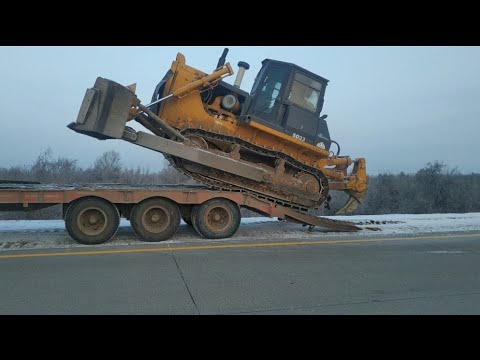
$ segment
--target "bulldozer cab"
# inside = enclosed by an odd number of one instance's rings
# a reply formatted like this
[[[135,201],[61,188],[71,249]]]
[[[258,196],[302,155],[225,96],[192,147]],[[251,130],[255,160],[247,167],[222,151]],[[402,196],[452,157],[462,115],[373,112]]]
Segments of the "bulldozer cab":
[[[250,95],[246,101],[240,117],[241,121],[248,122],[253,120],[274,129],[290,135],[300,140],[325,149],[329,150],[331,142],[325,118],[320,116],[323,106],[325,89],[329,81],[294,64],[267,59],[262,62],[262,68],[256,78]]]

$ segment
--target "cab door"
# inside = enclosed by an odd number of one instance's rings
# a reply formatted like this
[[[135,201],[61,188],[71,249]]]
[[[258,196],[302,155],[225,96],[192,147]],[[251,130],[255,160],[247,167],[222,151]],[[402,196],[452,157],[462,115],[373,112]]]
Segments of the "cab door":
[[[279,115],[279,110],[282,103],[289,78],[290,72],[290,68],[272,63],[266,70],[256,87],[254,95],[252,91],[252,94],[254,101],[251,112],[251,115],[275,126],[275,125],[280,126],[283,118]]]

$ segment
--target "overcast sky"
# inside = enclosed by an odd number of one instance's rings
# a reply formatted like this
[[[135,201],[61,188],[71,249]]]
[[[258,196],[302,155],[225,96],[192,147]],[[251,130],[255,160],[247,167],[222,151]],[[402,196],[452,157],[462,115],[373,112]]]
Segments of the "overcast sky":
[[[227,60],[237,69],[238,60],[247,61],[251,66],[244,79],[242,89],[249,91],[263,59],[268,58],[295,63],[330,80],[326,93],[323,113],[328,115],[327,121],[332,139],[340,143],[343,155],[367,158],[367,171],[372,175],[381,172],[414,172],[430,161],[439,160],[464,172],[480,172],[480,47],[248,47],[224,46],[231,48]],[[178,51],[186,56],[187,64],[206,72],[213,70],[224,47],[179,47],[0,47],[0,97],[2,104],[0,146],[0,166],[31,165],[41,150],[51,147],[55,155],[78,159],[78,164],[85,167],[93,163],[96,157],[108,149],[118,150],[125,166],[134,167],[138,165],[156,170],[164,166],[163,155],[119,140],[100,141],[74,132],[66,128],[67,124],[75,120],[86,89],[93,86],[97,76],[105,77],[125,85],[137,82],[137,94],[144,104],[148,103],[156,85],[169,68]],[[225,80],[233,84],[234,76]]]

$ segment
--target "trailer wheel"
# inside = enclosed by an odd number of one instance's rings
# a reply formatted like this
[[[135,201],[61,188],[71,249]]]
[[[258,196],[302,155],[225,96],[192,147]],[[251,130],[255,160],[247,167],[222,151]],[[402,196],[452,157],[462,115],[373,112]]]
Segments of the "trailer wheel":
[[[179,208],[177,204],[167,199],[161,198],[150,198],[152,199],[147,199],[136,205],[132,209],[130,222],[135,233],[141,240],[149,242],[158,242],[167,240],[173,236],[179,228],[181,216]]]
[[[192,213],[192,222],[195,229],[199,235],[209,239],[215,239],[228,238],[234,235],[240,225],[241,215],[240,210],[237,204],[227,199],[212,199],[199,205],[197,205]]]
[[[119,228],[120,216],[118,210],[115,205],[103,199],[91,197],[80,199],[72,203],[68,208],[65,214],[65,223],[66,229],[70,236],[78,242],[87,245],[93,245],[105,243],[113,238]]]
[[[192,219],[191,221],[192,211],[193,205],[181,205],[180,208],[181,215],[184,222],[188,225],[192,226]]]

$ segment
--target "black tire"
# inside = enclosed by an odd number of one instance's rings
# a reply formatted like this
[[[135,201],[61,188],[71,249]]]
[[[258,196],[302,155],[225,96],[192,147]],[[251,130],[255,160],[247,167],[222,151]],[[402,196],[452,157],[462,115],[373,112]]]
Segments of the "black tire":
[[[239,207],[237,204],[229,200],[219,198],[221,199],[212,199],[196,206],[192,212],[192,224],[198,234],[207,239],[217,239],[228,238],[234,235],[240,225],[241,215]]]
[[[167,240],[173,236],[177,231],[180,224],[181,214],[178,205],[173,201],[163,198],[151,198],[145,200],[134,206],[131,212],[130,221],[132,227],[136,235],[142,240],[148,242],[158,242]]]
[[[183,221],[188,225],[192,226],[192,222],[191,217],[193,205],[180,205],[180,210]]]
[[[89,245],[95,245],[104,243],[111,240],[117,232],[120,221],[120,217],[119,212],[115,205],[103,199],[90,197],[77,200],[69,206],[65,214],[65,222],[66,230],[73,239],[82,244]]]

